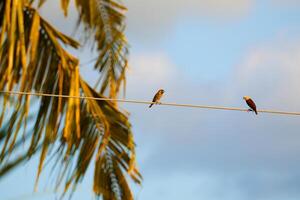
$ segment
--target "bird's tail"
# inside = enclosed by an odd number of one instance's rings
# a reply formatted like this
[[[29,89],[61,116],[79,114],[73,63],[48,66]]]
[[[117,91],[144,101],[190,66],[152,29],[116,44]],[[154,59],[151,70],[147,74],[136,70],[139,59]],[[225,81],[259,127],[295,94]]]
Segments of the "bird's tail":
[[[256,111],[255,109],[255,114],[258,115],[257,109]]]
[[[149,107],[150,109],[153,105],[153,103],[149,105]]]

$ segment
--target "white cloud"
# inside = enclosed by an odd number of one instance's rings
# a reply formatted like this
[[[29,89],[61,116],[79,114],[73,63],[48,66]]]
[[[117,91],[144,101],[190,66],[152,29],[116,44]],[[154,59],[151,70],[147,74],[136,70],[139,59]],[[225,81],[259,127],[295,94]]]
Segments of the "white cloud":
[[[284,108],[289,109],[296,109],[300,104],[300,92],[299,88],[300,82],[300,39],[289,39],[282,37],[273,40],[269,43],[264,44],[252,49],[242,63],[237,68],[237,73],[233,76],[238,77],[233,81],[238,81],[238,86],[235,88],[239,88],[239,92],[244,91],[259,97],[264,105]]]
[[[129,89],[131,85],[134,88],[138,87],[141,91],[145,91],[145,89],[150,89],[155,90],[160,88],[168,83],[172,79],[177,75],[176,68],[175,66],[168,57],[168,56],[160,52],[155,52],[157,53],[141,54],[134,55],[130,59],[131,63],[130,64],[130,68],[128,72],[129,86],[128,84]]]
[[[298,0],[268,0],[276,6],[300,6],[300,1]]]
[[[136,0],[126,0],[125,3],[128,7],[128,22],[129,32],[134,34],[135,37],[143,38],[144,40],[158,36],[166,35],[177,21],[185,17],[209,17],[207,18],[220,21],[236,19],[248,13],[252,6],[252,0],[179,0],[175,1],[169,0],[154,0],[150,1]]]

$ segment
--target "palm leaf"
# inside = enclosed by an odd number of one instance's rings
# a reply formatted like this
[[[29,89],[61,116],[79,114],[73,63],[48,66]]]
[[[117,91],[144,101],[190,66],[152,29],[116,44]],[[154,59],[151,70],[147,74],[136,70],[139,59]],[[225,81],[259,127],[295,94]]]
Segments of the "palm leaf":
[[[127,64],[128,49],[128,45],[124,35],[124,30],[125,26],[124,21],[126,8],[121,4],[112,0],[93,0],[89,1],[81,0],[76,0],[76,5],[79,12],[79,18],[78,22],[79,24],[83,23],[87,30],[95,30],[87,32],[89,38],[94,36],[99,54],[98,58],[95,64],[95,68],[101,73],[101,82],[100,93],[103,94],[107,91],[110,97],[115,98],[118,93],[118,89],[120,85],[125,83],[125,76],[122,75]]]
[[[92,38],[95,42],[99,55],[94,66],[100,73],[99,83],[101,83],[99,90],[100,94],[108,93],[109,97],[115,98],[121,85],[126,83],[126,76],[122,75],[126,72],[128,59],[128,44],[124,33],[125,25],[124,21],[127,8],[120,3],[114,0],[75,0],[75,3],[78,13],[79,11],[78,26],[83,23],[86,36],[86,38]],[[67,16],[70,0],[61,0],[61,6],[65,16]],[[37,1],[40,8],[47,0],[31,0],[30,3]],[[93,45],[91,49],[95,49]]]
[[[64,179],[65,194],[72,185],[71,193],[84,176],[89,166],[94,163],[95,168],[94,181],[94,193],[106,199],[133,199],[126,177],[130,176],[134,182],[140,183],[142,178],[136,167],[135,156],[135,146],[128,117],[117,109],[114,102],[104,101],[97,101],[89,99],[46,97],[33,98],[37,101],[32,101],[30,97],[20,95],[14,99],[5,95],[1,97],[3,104],[0,117],[0,126],[7,127],[0,135],[0,144],[2,148],[0,156],[0,177],[4,175],[40,151],[40,159],[36,182],[37,184],[47,156],[57,157],[53,167],[58,169],[56,187],[60,186]],[[100,94],[90,87],[79,75],[79,60],[69,53],[62,45],[71,48],[80,48],[79,43],[57,30],[39,15],[38,11],[32,7],[34,0],[28,1],[7,0],[0,2],[0,74],[2,78],[0,82],[0,91],[4,89],[58,94],[74,96],[102,97],[107,90],[110,97],[115,97],[119,91],[120,86],[125,81],[127,64],[127,44],[123,34],[124,24],[122,11],[126,9],[121,5],[112,1],[83,1],[75,0],[80,16],[79,22],[85,24],[87,34],[94,34],[94,38],[97,42],[99,57],[95,67],[101,72],[102,83]],[[28,149],[20,157],[10,156],[18,151],[22,141]],[[63,11],[67,15],[69,0],[60,0]],[[35,116],[30,122],[33,126],[32,130],[26,132],[29,113]],[[46,0],[39,0],[38,5],[42,6]]]

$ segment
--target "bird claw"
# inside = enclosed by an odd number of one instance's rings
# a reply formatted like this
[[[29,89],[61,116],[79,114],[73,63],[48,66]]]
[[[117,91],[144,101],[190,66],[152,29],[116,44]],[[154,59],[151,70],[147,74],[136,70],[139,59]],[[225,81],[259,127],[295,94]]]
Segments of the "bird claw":
[[[253,112],[253,110],[252,109],[248,109],[247,112]]]

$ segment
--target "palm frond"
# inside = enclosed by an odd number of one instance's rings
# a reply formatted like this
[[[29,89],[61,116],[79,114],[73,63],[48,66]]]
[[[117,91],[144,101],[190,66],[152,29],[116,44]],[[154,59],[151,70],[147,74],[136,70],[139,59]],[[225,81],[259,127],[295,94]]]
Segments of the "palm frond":
[[[115,98],[117,95],[121,85],[126,83],[126,76],[122,75],[126,72],[128,60],[128,44],[124,34],[125,26],[125,13],[128,9],[122,4],[115,0],[75,0],[76,7],[79,14],[78,25],[83,24],[86,36],[86,38],[93,38],[95,42],[92,43],[97,45],[96,46],[99,53],[97,60],[94,66],[100,73],[100,77],[98,82],[100,85],[99,92],[103,95],[106,91],[109,97]],[[61,6],[65,15],[67,17],[70,0],[61,0]],[[38,2],[38,7],[42,6],[47,0],[31,0],[31,2]],[[95,85],[96,89],[99,85]]]
[[[117,109],[114,103],[106,101],[98,101],[87,99],[81,100],[73,98],[40,97],[37,101],[31,101],[29,96],[19,96],[13,99],[5,95],[1,98],[3,105],[0,117],[0,126],[8,127],[0,134],[0,142],[2,149],[0,155],[0,177],[40,151],[40,160],[37,175],[36,184],[43,169],[46,158],[50,155],[57,157],[53,167],[59,166],[57,177],[56,187],[59,187],[66,178],[65,187],[65,192],[69,191],[70,185],[74,189],[84,176],[91,163],[95,162],[94,187],[94,192],[105,199],[133,199],[126,177],[127,173],[135,182],[140,183],[142,178],[136,167],[135,156],[135,146],[128,117]],[[111,23],[96,19],[101,15],[97,1],[76,1],[82,20],[88,30],[96,30],[95,38],[98,42],[98,49],[100,53],[98,62],[103,66],[99,68],[104,78],[100,94],[90,87],[79,75],[78,59],[68,53],[62,45],[78,49],[79,43],[57,30],[39,15],[38,11],[30,6],[34,1],[24,1],[9,0],[0,2],[0,74],[2,78],[0,82],[0,90],[6,89],[24,91],[33,91],[75,96],[81,95],[95,97],[103,97],[102,94],[110,87],[110,96],[114,97],[118,92],[121,84],[125,80],[127,45],[123,35],[123,24],[121,16],[114,12],[125,8],[115,2],[107,1],[102,2],[108,13],[116,22],[111,28],[111,42],[108,41],[109,36],[101,29]],[[28,147],[27,151],[12,161],[10,155],[18,150],[22,141]],[[28,131],[27,123],[29,113],[35,114],[34,120],[30,120],[33,126],[32,130]],[[61,5],[66,15],[67,13],[69,1],[62,0]],[[39,0],[40,7],[46,0]],[[94,2],[97,7],[91,7]],[[120,64],[120,60],[125,63]]]
[[[124,32],[125,25],[124,22],[124,14],[127,9],[121,4],[112,0],[93,0],[89,1],[81,0],[76,0],[76,5],[79,12],[79,18],[78,23],[84,25],[87,31],[88,37],[93,36],[96,42],[99,55],[94,67],[101,73],[101,82],[100,93],[103,94],[107,91],[110,97],[115,98],[117,95],[121,84],[125,84],[125,76],[121,75],[126,71],[128,51],[128,44]]]

